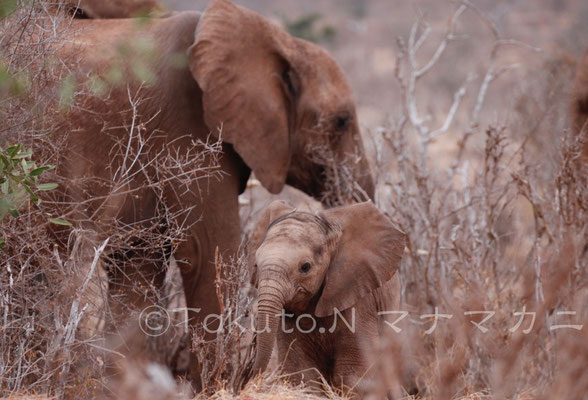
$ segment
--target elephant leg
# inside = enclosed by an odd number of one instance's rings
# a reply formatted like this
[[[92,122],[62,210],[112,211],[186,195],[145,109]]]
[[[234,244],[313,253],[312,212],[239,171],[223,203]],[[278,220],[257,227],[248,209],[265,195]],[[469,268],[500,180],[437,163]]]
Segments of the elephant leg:
[[[188,311],[188,319],[191,334],[195,329],[204,334],[202,339],[213,345],[206,347],[215,351],[214,344],[219,318],[220,307],[216,292],[216,274],[215,259],[217,254],[222,257],[224,263],[230,262],[230,258],[236,255],[241,236],[238,199],[239,188],[245,184],[249,171],[230,146],[223,146],[223,155],[219,161],[221,168],[226,174],[220,183],[210,182],[205,195],[197,190],[190,191],[178,194],[176,190],[171,190],[167,193],[169,204],[176,203],[179,209],[196,205],[192,214],[186,216],[186,221],[192,224],[190,230],[173,255],[181,272]],[[203,384],[199,362],[210,360],[210,354],[197,354],[191,351],[189,378],[195,390],[200,391]],[[202,325],[206,323],[207,327],[202,331]]]
[[[321,349],[315,349],[313,341],[298,337],[293,341],[288,336],[284,337],[278,337],[277,343],[278,351],[279,367],[282,371],[281,375],[285,376],[288,381],[295,385],[304,383],[310,388],[322,394],[324,383],[328,383],[329,377],[327,373],[329,361],[324,357],[320,360],[316,360],[316,356],[321,354]],[[292,329],[287,326],[286,329]]]
[[[206,342],[213,342],[217,336],[217,330],[220,318],[220,308],[216,291],[216,274],[215,257],[218,247],[218,254],[222,256],[224,262],[228,262],[230,257],[235,254],[240,236],[238,222],[236,228],[225,230],[226,236],[218,240],[211,239],[210,233],[194,232],[178,249],[175,255],[182,275],[188,313],[188,318],[191,335],[195,329],[203,335],[202,339]],[[191,351],[189,378],[194,388],[198,392],[202,390],[201,363],[205,360],[210,361],[214,358],[212,354],[199,354]]]
[[[220,310],[214,289],[214,264],[208,265],[208,258],[204,253],[205,251],[197,235],[192,235],[179,247],[175,255],[182,277],[186,303],[189,328],[189,342],[191,347],[193,340],[193,328],[199,328],[208,314],[218,314]],[[190,361],[188,377],[195,391],[199,393],[202,389],[200,355],[190,350]],[[212,340],[212,335],[205,333],[204,340]]]
[[[351,396],[358,395],[362,398],[378,389],[374,387],[375,383],[373,377],[374,374],[369,365],[362,364],[362,353],[360,348],[356,344],[352,344],[345,347],[345,351],[336,358],[334,365],[332,383],[335,388],[342,391],[347,396]]]

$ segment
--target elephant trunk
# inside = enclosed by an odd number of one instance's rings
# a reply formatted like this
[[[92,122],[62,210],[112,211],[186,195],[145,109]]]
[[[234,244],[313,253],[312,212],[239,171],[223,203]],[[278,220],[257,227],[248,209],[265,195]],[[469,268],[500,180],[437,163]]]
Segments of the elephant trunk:
[[[374,202],[376,201],[375,196],[375,183],[372,175],[370,169],[368,161],[365,158],[361,160],[363,165],[359,169],[363,171],[369,171],[360,176],[358,180],[361,187],[365,192],[369,198]]]
[[[356,130],[355,135],[346,135],[341,146],[341,160],[349,160],[348,156],[353,155],[351,159],[352,161],[349,165],[351,168],[352,177],[359,185],[364,192],[371,200],[375,202],[375,195],[376,187],[371,167],[366,150],[359,131],[359,127],[356,123],[354,130]]]
[[[254,364],[252,371],[253,376],[264,371],[267,367],[272,354],[275,341],[279,327],[280,318],[284,302],[283,290],[277,280],[272,279],[268,280],[261,278],[259,282],[258,310],[257,323],[257,346]]]
[[[376,201],[375,196],[375,188],[376,190],[374,179],[369,161],[362,142],[357,145],[361,158],[359,162],[356,166],[356,169],[354,174],[356,179],[360,186],[370,199],[374,202]]]

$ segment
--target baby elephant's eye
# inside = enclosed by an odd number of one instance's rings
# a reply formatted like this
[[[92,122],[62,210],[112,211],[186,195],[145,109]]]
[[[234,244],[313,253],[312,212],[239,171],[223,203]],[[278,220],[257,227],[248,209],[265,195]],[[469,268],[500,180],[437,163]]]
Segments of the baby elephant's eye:
[[[311,267],[310,263],[306,262],[300,266],[300,271],[303,273],[308,273],[311,268]]]

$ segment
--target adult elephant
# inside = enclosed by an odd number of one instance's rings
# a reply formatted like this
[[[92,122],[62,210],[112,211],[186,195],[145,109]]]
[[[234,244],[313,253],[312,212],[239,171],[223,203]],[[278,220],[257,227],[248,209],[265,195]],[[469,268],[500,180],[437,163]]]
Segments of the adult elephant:
[[[258,14],[223,0],[213,0],[204,13],[187,12],[139,23],[133,20],[73,20],[69,29],[75,37],[59,44],[62,58],[68,62],[78,81],[104,82],[118,74],[118,84],[99,95],[76,91],[72,107],[63,120],[70,132],[60,171],[67,179],[66,194],[73,203],[80,204],[71,215],[102,237],[109,236],[115,224],[140,229],[144,221],[153,221],[159,210],[185,210],[178,224],[188,228],[184,239],[164,250],[174,251],[182,275],[190,321],[197,325],[206,315],[220,311],[215,289],[215,254],[230,255],[237,250],[241,234],[238,211],[238,199],[252,170],[265,188],[274,194],[280,192],[286,183],[327,202],[335,202],[351,194],[341,182],[352,178],[367,196],[373,197],[374,187],[361,141],[351,89],[341,69],[325,50],[311,43],[294,38]],[[142,254],[138,243],[130,252],[112,256],[122,262],[110,271],[110,293],[139,309],[154,301],[150,289],[162,285],[164,258]],[[218,162],[223,179],[197,180],[208,173],[206,168],[193,172],[187,188],[185,177],[166,176],[156,188],[151,179],[158,174],[156,163],[163,153],[179,156],[194,148],[195,139],[206,141],[211,132],[222,136],[222,155],[206,158],[203,164]],[[140,135],[146,142],[136,154],[123,149]],[[138,51],[134,42],[151,49],[148,57]],[[125,314],[119,303],[111,305],[116,316]],[[123,184],[113,188],[113,181],[124,176]],[[187,62],[182,65],[182,55],[187,55]]]

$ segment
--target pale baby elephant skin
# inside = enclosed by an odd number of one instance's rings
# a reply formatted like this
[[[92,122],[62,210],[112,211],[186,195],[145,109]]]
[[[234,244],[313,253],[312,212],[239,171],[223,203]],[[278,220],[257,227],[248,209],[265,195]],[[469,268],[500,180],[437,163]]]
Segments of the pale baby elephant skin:
[[[255,229],[263,234],[252,235],[250,249],[255,249],[255,266],[258,276],[257,351],[252,373],[256,374],[266,369],[274,347],[277,346],[279,360],[291,381],[318,384],[324,380],[333,386],[357,395],[366,392],[374,385],[372,363],[364,350],[377,341],[382,329],[382,312],[398,310],[399,288],[397,273],[405,245],[405,235],[394,226],[390,219],[369,202],[340,207],[314,213],[296,211],[288,202],[277,200],[270,204],[257,222],[265,229]]]

